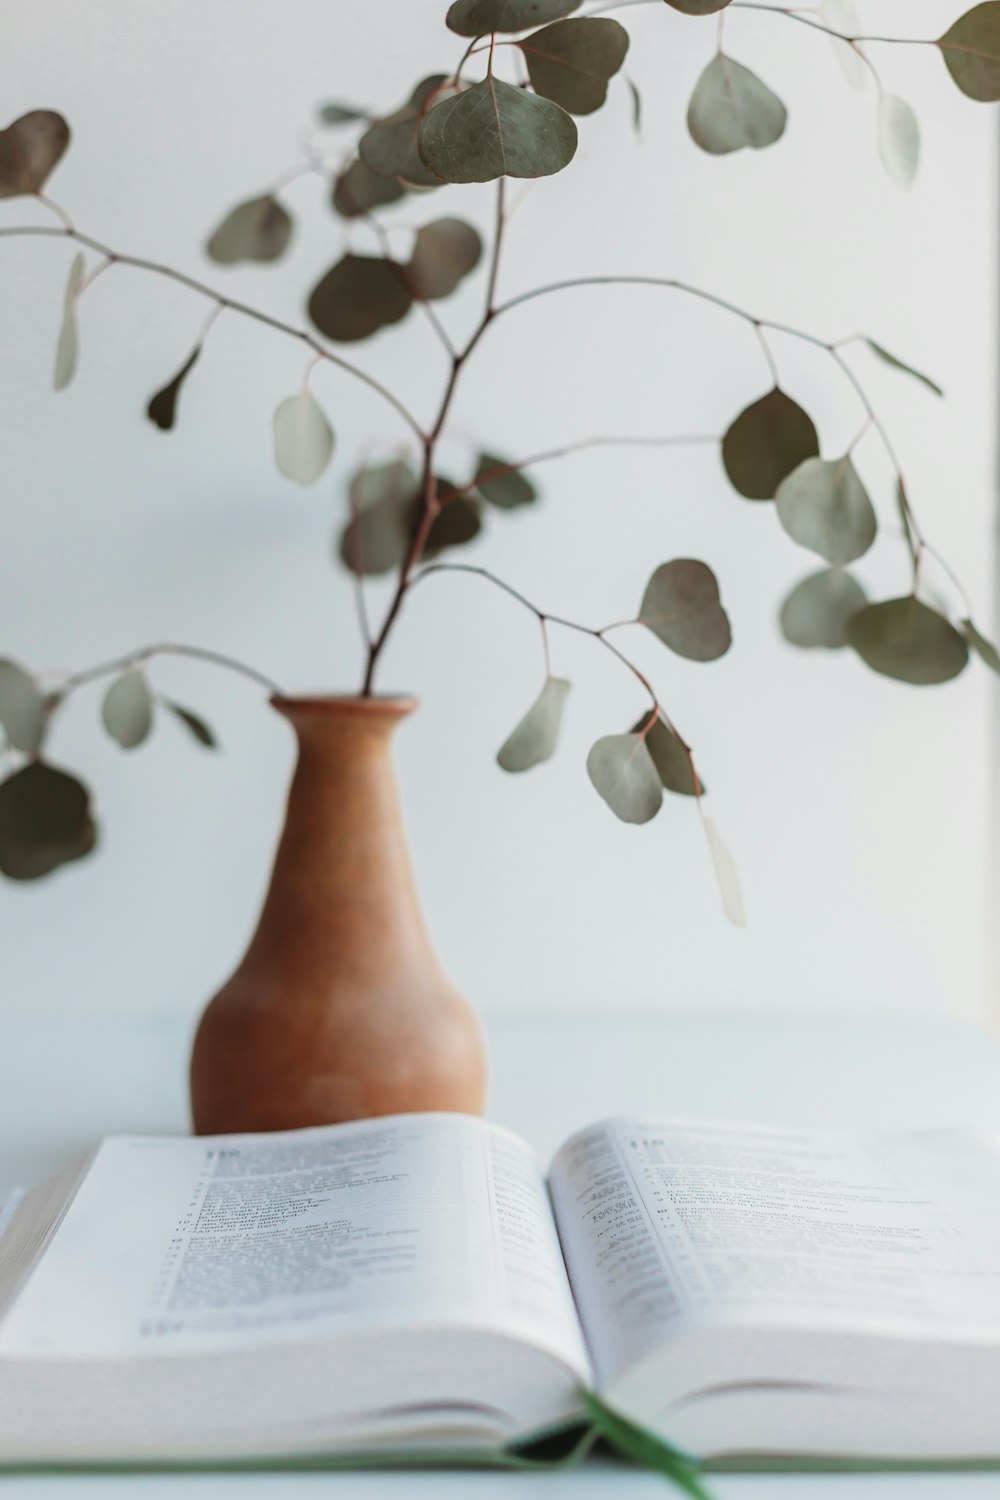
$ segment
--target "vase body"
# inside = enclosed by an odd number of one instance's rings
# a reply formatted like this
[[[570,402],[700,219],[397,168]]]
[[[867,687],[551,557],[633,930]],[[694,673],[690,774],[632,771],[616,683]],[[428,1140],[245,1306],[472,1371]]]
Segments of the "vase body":
[[[273,699],[273,705],[295,728],[299,754],[271,882],[255,935],[240,966],[207,1008],[198,1027],[190,1065],[193,1124],[198,1133],[280,1130],[409,1111],[441,1110],[480,1113],[485,1098],[485,1048],[474,1012],[443,973],[427,936],[410,867],[391,756],[391,737],[398,722],[416,706],[413,700],[369,698]]]

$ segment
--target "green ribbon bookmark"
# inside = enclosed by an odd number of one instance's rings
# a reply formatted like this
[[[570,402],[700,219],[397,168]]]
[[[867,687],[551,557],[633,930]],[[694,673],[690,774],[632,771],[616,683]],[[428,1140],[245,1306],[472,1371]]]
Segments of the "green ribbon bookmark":
[[[596,1432],[622,1457],[671,1481],[693,1500],[713,1500],[710,1491],[702,1484],[700,1467],[693,1459],[663,1441],[652,1433],[624,1418],[609,1407],[591,1391],[583,1390],[580,1395]]]

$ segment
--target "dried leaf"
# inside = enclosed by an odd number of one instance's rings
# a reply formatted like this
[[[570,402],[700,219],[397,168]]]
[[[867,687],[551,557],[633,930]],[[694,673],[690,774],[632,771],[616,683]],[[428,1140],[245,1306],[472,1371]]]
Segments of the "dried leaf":
[[[322,475],[330,461],[334,445],[334,433],[322,409],[309,390],[304,390],[280,403],[273,417],[274,450],[277,467],[284,476],[303,486],[311,485]]]
[[[0,134],[0,198],[39,193],[66,150],[70,140],[70,129],[65,119],[58,112],[43,109],[30,111],[17,119]]]
[[[549,676],[536,700],[505,742],[498,753],[497,760],[501,768],[511,773],[524,772],[552,757],[557,747],[566,700],[571,685],[567,680]]]

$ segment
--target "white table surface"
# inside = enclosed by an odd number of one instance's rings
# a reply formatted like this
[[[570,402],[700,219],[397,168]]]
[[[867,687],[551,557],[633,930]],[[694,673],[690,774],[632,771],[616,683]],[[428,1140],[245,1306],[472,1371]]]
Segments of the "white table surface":
[[[572,1130],[603,1115],[634,1110],[799,1124],[918,1125],[945,1124],[1000,1125],[1000,1046],[971,1027],[942,1021],[632,1013],[622,1009],[601,1015],[526,1013],[488,1019],[494,1067],[491,1114],[531,1139],[545,1156]],[[184,1081],[188,1028],[179,1018],[83,1017],[0,1022],[0,1187],[30,1183],[111,1131],[173,1132],[187,1128]],[[500,1500],[516,1488],[518,1500],[647,1500],[674,1492],[657,1476],[596,1463],[570,1474],[422,1473],[148,1476],[45,1476],[0,1478],[0,1500],[238,1500],[315,1500]],[[718,1500],[989,1500],[1000,1500],[1000,1474],[965,1475],[719,1476],[710,1481]]]

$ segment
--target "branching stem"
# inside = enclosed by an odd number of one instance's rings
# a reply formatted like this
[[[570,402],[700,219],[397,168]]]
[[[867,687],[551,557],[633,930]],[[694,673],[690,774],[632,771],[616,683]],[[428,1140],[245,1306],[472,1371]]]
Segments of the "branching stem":
[[[203,661],[223,668],[246,678],[265,688],[272,695],[281,695],[281,688],[276,682],[254,668],[236,659],[210,649],[181,644],[159,643],[134,650],[64,677],[59,689],[61,693],[72,692],[94,681],[139,667],[158,656],[171,655]]]

